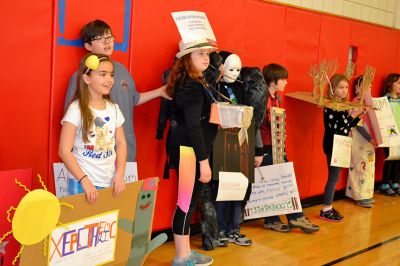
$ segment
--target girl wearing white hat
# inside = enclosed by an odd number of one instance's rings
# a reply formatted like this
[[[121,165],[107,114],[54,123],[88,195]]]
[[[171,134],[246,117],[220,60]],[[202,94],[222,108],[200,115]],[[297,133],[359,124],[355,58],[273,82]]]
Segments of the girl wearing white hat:
[[[211,151],[213,142],[217,132],[217,124],[209,124],[211,105],[215,100],[202,74],[210,64],[209,53],[217,48],[205,40],[199,40],[188,43],[180,43],[179,47],[180,51],[175,55],[178,59],[172,69],[168,80],[167,91],[172,100],[171,141],[172,146],[170,154],[172,164],[179,166],[178,175],[179,181],[177,207],[174,214],[172,227],[175,241],[176,255],[172,265],[210,265],[213,261],[212,257],[200,254],[191,250],[189,237],[191,216],[196,207],[199,194],[200,182],[207,183],[211,180],[211,170],[208,157]]]

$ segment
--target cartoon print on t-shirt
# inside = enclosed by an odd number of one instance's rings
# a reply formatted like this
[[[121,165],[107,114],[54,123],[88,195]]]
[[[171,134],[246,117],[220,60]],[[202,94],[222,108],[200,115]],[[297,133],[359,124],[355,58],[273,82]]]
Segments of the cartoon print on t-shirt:
[[[103,151],[112,150],[113,146],[112,140],[112,136],[110,139],[110,132],[106,124],[106,122],[104,122],[102,118],[98,117],[97,116],[94,120],[95,128],[95,138],[96,136],[95,145],[95,151]],[[105,120],[109,122],[109,117],[106,117]]]

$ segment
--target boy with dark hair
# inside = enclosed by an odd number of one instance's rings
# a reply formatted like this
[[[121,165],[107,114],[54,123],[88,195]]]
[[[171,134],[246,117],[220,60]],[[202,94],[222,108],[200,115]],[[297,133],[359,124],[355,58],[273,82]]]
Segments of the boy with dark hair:
[[[266,114],[260,128],[263,145],[264,154],[262,160],[261,166],[271,165],[273,164],[272,149],[271,124],[270,109],[273,107],[281,108],[281,100],[277,93],[278,92],[283,92],[287,84],[288,73],[287,69],[280,65],[276,64],[269,64],[263,68],[263,74],[267,87]],[[311,223],[305,216],[303,212],[298,213],[286,214],[289,225],[282,223],[279,216],[264,217],[264,228],[280,232],[290,232],[294,228],[298,228],[307,233],[311,233],[319,231],[319,226]],[[287,161],[286,155],[284,160]]]
[[[114,78],[115,82],[110,94],[113,101],[118,104],[125,118],[125,122],[123,125],[128,150],[127,157],[127,162],[132,162],[136,161],[136,142],[134,133],[133,118],[133,106],[140,105],[160,96],[169,99],[171,98],[165,93],[165,85],[159,88],[148,92],[140,93],[136,91],[135,84],[129,71],[119,62],[113,61],[114,67]],[[82,28],[80,36],[83,42],[85,49],[89,52],[111,56],[114,48],[114,41],[115,37],[112,33],[110,26],[105,22],[97,19],[88,23]],[[67,111],[69,105],[74,99],[77,86],[77,73],[76,71],[70,79],[64,106],[64,111]]]

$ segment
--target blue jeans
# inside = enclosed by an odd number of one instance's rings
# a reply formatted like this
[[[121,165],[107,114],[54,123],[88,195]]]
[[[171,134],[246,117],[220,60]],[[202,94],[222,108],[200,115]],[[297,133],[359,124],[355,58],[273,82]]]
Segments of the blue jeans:
[[[263,147],[264,151],[264,157],[262,162],[260,166],[265,166],[274,164],[273,163],[272,150],[272,146],[270,145]],[[295,220],[299,218],[304,217],[304,213],[302,212],[298,212],[300,213],[294,213],[288,214],[286,215],[288,222],[292,220]],[[264,219],[264,223],[267,224],[271,224],[275,222],[281,222],[281,220],[279,216],[272,216],[268,217],[265,217]],[[285,162],[288,162],[286,155],[284,158]]]
[[[240,232],[240,224],[242,208],[242,201],[216,201],[215,206],[217,214],[217,219],[218,227],[219,231],[223,231],[227,234],[234,232]]]
[[[73,195],[82,193],[86,192],[83,189],[82,185],[79,182],[79,181],[74,178],[68,178],[69,182],[68,187],[69,195]],[[96,189],[101,190],[99,189],[104,189],[104,187],[95,186]]]

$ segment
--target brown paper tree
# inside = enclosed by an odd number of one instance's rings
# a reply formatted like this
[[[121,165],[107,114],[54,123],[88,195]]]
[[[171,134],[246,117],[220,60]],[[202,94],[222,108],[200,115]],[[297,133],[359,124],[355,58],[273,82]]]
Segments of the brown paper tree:
[[[354,62],[350,61],[349,60],[346,68],[346,70],[345,75],[348,80],[350,81],[352,78],[354,74],[356,65]]]
[[[375,68],[371,66],[367,65],[366,65],[364,69],[363,79],[362,84],[363,85],[359,87],[360,100],[359,104],[363,106],[365,105],[365,93],[367,92],[373,81],[375,73]]]
[[[337,59],[333,60],[323,60],[320,64],[312,65],[310,68],[309,75],[312,77],[314,86],[313,93],[315,100],[317,100],[318,104],[322,106],[324,103],[324,98],[326,94],[327,96],[326,89],[328,83],[329,85],[328,89],[333,90],[330,86],[329,81],[330,77],[337,71],[338,65]]]

